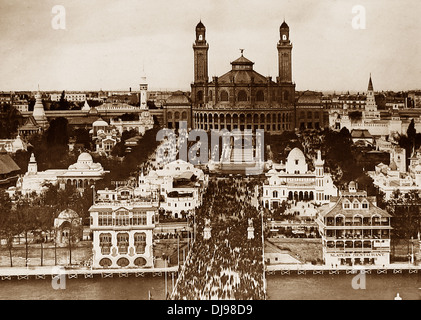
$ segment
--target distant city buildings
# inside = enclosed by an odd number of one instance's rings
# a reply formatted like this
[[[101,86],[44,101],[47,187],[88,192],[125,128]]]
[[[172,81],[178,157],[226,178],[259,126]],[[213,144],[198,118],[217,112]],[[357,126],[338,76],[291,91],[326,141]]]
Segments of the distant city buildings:
[[[329,126],[328,119],[328,113],[324,109],[322,101],[322,93],[320,92],[307,91],[300,93],[296,93],[297,97],[296,98],[295,123],[295,127],[301,130],[310,129],[321,129]]]
[[[376,206],[376,197],[367,196],[366,191],[357,191],[355,182],[350,182],[348,191],[341,191],[339,197],[332,197],[330,203],[326,204],[319,208],[319,212],[316,221],[319,227],[319,232],[322,238],[323,254],[323,260],[325,265],[332,267],[344,265],[372,265],[380,267],[388,266],[390,262],[390,252],[391,248],[390,241],[392,228],[390,223],[391,215]]]
[[[86,101],[87,98],[85,93],[71,93],[65,92],[64,99],[68,101],[77,102],[82,102]],[[63,93],[57,93],[55,94],[51,94],[50,96],[50,100],[53,101],[57,102],[60,101],[62,94]]]
[[[369,176],[373,179],[373,183],[379,190],[385,194],[385,200],[390,200],[394,192],[398,192],[402,194],[406,194],[411,191],[421,192],[421,149],[414,150],[410,158],[409,157],[410,163],[408,169],[406,169],[406,158],[405,149],[396,147],[391,150],[390,156],[391,157],[389,166],[381,163],[376,166],[374,171],[368,172]]]
[[[350,101],[346,100],[346,103],[339,103],[336,108],[329,108],[329,124],[331,128],[339,130],[345,127],[350,131],[355,130],[366,130],[375,138],[391,136],[394,134],[406,134],[407,129],[412,119],[414,120],[416,130],[421,132],[421,110],[412,109],[408,108],[407,98],[390,96],[383,96],[384,100],[384,107],[383,112],[379,110],[377,104],[378,99],[374,93],[373,83],[370,75],[366,96]]]

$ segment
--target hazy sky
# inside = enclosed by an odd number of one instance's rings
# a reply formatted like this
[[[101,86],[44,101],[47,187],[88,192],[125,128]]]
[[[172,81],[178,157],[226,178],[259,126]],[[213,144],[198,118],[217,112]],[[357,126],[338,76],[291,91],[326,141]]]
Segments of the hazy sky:
[[[193,44],[195,37],[195,26],[201,20],[205,24],[209,46],[209,77],[222,75],[231,69],[230,62],[241,56],[238,48],[245,48],[244,56],[255,62],[254,69],[265,76],[276,77],[278,72],[276,43],[279,39],[279,27],[284,17],[290,28],[290,37],[293,44],[293,77],[297,90],[366,90],[371,71],[375,90],[396,90],[421,89],[421,26],[419,19],[421,12],[421,1],[413,0],[180,0],[0,0],[0,90],[35,90],[39,83],[41,90],[126,90],[130,87],[137,91],[143,67],[151,89],[189,90],[193,75]],[[52,9],[54,5],[63,5],[66,10],[66,30],[54,30],[51,24],[53,17]],[[352,20],[356,14],[351,11],[355,5],[363,5],[366,10],[366,30],[354,30]]]

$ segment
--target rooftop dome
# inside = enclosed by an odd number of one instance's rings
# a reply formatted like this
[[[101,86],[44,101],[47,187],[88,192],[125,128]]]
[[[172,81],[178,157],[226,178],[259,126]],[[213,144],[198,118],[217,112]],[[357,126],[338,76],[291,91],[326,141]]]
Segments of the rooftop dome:
[[[190,102],[189,98],[181,91],[175,91],[171,96],[166,99],[166,103],[167,105],[178,104],[183,104],[181,105],[189,104]]]
[[[59,214],[58,218],[65,219],[70,219],[79,218],[79,216],[74,210],[70,209],[65,209]]]
[[[59,228],[65,225],[67,220],[67,226],[68,224],[68,223],[75,224],[75,225],[80,223],[80,219],[81,219],[77,213],[74,210],[70,209],[64,209],[58,216],[54,221],[54,226],[55,228]]]
[[[296,148],[292,149],[288,155],[287,159],[304,159],[305,161],[305,157],[304,154],[299,148],[295,147]]]
[[[99,119],[94,122],[93,122],[92,126],[108,126],[108,123],[100,118]]]
[[[284,21],[283,22],[280,27],[281,28],[289,28],[288,24]]]
[[[89,153],[85,152],[84,152],[80,154],[77,161],[78,163],[81,162],[93,162],[93,158],[92,157]]]

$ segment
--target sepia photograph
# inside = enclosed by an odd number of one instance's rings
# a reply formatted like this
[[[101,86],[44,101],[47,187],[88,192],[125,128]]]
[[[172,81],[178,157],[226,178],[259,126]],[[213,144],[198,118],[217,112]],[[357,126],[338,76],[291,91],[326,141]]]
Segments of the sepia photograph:
[[[157,318],[215,318],[235,316],[252,319],[275,301],[345,300],[421,300],[421,32],[419,0],[176,0],[0,0],[0,300],[134,300],[160,304]]]

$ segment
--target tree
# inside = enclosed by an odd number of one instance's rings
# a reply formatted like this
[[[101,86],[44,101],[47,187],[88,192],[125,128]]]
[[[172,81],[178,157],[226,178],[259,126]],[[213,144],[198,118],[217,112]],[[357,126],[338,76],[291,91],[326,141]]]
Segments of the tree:
[[[29,232],[34,231],[35,221],[33,214],[34,212],[34,208],[31,202],[28,197],[22,197],[17,200],[16,206],[16,210],[15,214],[17,218],[17,225],[19,233],[24,233],[25,239],[25,266],[28,267],[28,261],[29,245],[28,236]]]
[[[9,104],[6,104],[0,114],[0,138],[9,139],[16,137],[18,127],[23,121],[23,117],[17,109]]]
[[[411,121],[408,127],[407,132],[407,136],[411,144],[412,145],[416,144],[415,143],[416,132],[414,119],[411,119]]]
[[[70,108],[70,107],[69,103],[65,97],[65,91],[63,90],[61,94],[61,96],[59,102],[58,109],[61,110],[69,110]]]
[[[349,112],[348,115],[351,121],[355,121],[356,122],[361,120],[362,116],[362,112],[360,111],[351,111],[353,112]]]
[[[0,192],[0,237],[6,241],[6,246],[9,252],[10,263],[10,267],[13,267],[13,256],[12,258],[13,241],[16,234],[18,233],[16,223],[17,225],[17,220],[13,213],[12,206],[12,202],[7,193],[2,190]]]
[[[418,232],[421,232],[421,199],[418,190],[412,190],[405,194],[398,192],[392,194],[392,198],[387,203],[386,209],[393,217],[391,221],[394,233],[397,238],[401,238],[408,239],[412,237],[417,237]]]
[[[75,143],[78,144],[83,144],[86,149],[91,150],[91,140],[89,132],[87,129],[79,128],[73,132],[73,136],[77,138],[76,139]]]
[[[58,146],[63,146],[67,147],[67,145],[69,142],[68,124],[68,120],[62,116],[51,121],[46,133],[47,144],[49,147]]]

